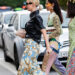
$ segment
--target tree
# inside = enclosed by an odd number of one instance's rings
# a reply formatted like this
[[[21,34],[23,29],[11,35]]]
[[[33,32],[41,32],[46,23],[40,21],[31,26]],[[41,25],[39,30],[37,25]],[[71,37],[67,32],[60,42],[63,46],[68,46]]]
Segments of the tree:
[[[69,0],[58,0],[60,5],[62,9],[66,9],[67,7],[67,1]]]
[[[5,6],[11,6],[12,8],[21,7],[22,6],[24,1],[27,1],[25,0],[0,0],[0,6],[4,5]],[[62,9],[66,9],[67,5],[66,7],[67,1],[68,0],[58,0],[60,5]],[[40,3],[43,4],[44,8],[45,6],[46,0],[40,0]]]
[[[46,0],[40,0],[40,4],[41,4],[45,7]]]
[[[15,1],[11,0],[0,0],[0,6],[11,6],[12,8],[16,8],[17,6],[21,7],[22,5],[24,0],[13,0]]]

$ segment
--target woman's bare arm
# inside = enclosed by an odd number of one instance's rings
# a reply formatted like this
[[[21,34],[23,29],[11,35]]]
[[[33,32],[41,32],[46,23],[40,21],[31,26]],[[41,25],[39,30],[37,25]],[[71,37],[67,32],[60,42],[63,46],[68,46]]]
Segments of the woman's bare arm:
[[[16,33],[16,35],[22,37],[20,38],[25,38],[26,31],[23,29],[19,29],[21,30],[16,31],[15,35]]]
[[[47,37],[46,30],[45,29],[41,29],[41,31],[44,37],[44,39],[46,43],[46,48],[49,53],[52,52],[52,49],[50,48],[48,36]]]

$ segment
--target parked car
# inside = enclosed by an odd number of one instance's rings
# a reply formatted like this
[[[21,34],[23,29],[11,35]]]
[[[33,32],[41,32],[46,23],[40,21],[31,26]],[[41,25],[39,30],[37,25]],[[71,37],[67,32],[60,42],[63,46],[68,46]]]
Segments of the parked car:
[[[13,11],[8,11],[10,12],[1,12],[0,15],[0,47],[3,47],[3,36],[2,29],[7,27],[9,24],[10,20],[14,13]]]
[[[10,26],[11,24],[11,26],[4,30],[3,37],[5,45],[4,56],[5,54],[5,59],[7,62],[8,58],[9,57],[14,60],[16,67],[17,70],[19,65],[25,46],[24,47],[25,44],[25,39],[21,38],[22,37],[17,36],[13,33],[16,33],[14,32],[20,29],[24,29],[25,28],[25,24],[29,19],[29,14],[30,12],[26,10],[22,11],[19,11],[14,14],[11,20]],[[59,57],[59,58],[63,59],[61,58],[67,57],[65,54],[65,56],[60,53],[66,52],[65,53],[69,52],[68,51],[68,49],[67,48],[64,50],[65,47],[68,47],[69,43],[67,42],[67,46],[65,42],[66,41],[69,41],[68,36],[68,25],[66,21],[67,26],[66,24],[67,27],[64,28],[65,24],[63,25],[62,26],[63,33],[60,37],[61,49],[63,50],[60,50]],[[42,64],[42,60],[46,49],[46,47],[44,47],[45,42],[44,42],[43,38],[40,44],[40,54],[38,58],[38,63],[41,64]],[[44,9],[40,11],[40,14],[43,19],[43,23],[45,27],[47,26],[47,22],[49,13],[47,10]],[[62,13],[66,15],[66,14],[67,13],[62,11]],[[63,38],[65,34],[65,37],[67,37],[63,40],[62,36]],[[65,18],[67,20],[66,16],[64,16],[64,20]],[[63,63],[65,61],[64,59]]]
[[[12,8],[8,6],[0,6],[0,12],[3,12],[12,10]]]
[[[66,12],[62,10],[63,19],[62,30],[63,33],[60,35],[59,40],[61,44],[61,47],[59,55],[59,59],[62,63],[66,63],[67,61],[69,48],[69,33],[68,26],[70,19],[71,18],[67,18],[67,12]]]
[[[25,11],[17,11],[13,16],[11,19],[10,24],[9,23],[10,27],[8,27],[8,28],[3,30],[3,34],[4,44],[4,56],[6,61],[10,60],[9,59],[9,56],[13,61],[14,59],[14,62],[16,66],[17,70],[19,65],[24,49],[24,45],[25,39],[20,38],[20,37],[15,35],[15,31],[19,30],[20,29],[24,29],[25,27],[25,23],[30,19],[28,18],[29,16],[30,11],[29,13],[26,9]]]
[[[4,56],[5,54],[5,59],[7,62],[8,58],[9,57],[14,60],[17,70],[19,65],[24,49],[25,39],[21,38],[20,37],[15,35],[14,32],[20,29],[24,29],[25,27],[25,23],[30,19],[29,16],[30,12],[26,10],[22,10],[24,11],[17,11],[13,16],[11,20],[11,23],[9,23],[13,25],[4,30],[3,39],[4,39],[5,47]],[[41,10],[43,11],[40,11],[40,13],[42,16],[46,16],[44,15],[48,16],[49,14],[50,13],[45,10]],[[44,20],[44,24],[47,24],[47,21]],[[43,17],[46,18],[48,17]]]

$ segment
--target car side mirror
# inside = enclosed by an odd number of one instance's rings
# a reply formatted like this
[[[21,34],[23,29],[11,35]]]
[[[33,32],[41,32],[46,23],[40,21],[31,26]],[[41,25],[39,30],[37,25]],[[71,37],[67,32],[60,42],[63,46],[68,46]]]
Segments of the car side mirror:
[[[13,24],[9,24],[8,26],[13,26]]]

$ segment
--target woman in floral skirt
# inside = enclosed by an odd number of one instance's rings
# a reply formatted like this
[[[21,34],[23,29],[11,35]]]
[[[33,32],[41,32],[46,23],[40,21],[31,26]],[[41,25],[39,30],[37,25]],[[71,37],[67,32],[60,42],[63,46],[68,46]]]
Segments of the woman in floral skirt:
[[[26,23],[25,28],[25,33],[26,31],[25,38],[25,48],[21,61],[18,71],[18,74],[16,75],[46,75],[45,72],[44,72],[41,70],[39,65],[38,64],[37,60],[39,53],[39,49],[40,51],[39,46],[41,39],[41,34],[43,34],[46,44],[47,52],[50,52],[51,50],[49,47],[49,43],[46,33],[45,27],[43,25],[43,21],[40,15],[39,14],[39,10],[37,10],[37,6],[39,6],[39,0],[27,0],[26,2],[27,8],[30,12],[31,10],[30,16],[30,20]],[[16,35],[21,36],[20,32],[21,34],[20,29],[17,33],[16,31]]]

